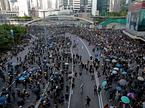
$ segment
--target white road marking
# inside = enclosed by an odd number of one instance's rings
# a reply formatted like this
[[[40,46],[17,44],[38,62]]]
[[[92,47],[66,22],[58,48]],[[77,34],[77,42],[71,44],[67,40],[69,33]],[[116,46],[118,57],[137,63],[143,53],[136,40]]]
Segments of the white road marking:
[[[91,56],[92,56],[89,50],[86,45],[82,39],[78,38],[83,44],[87,51],[90,57]]]

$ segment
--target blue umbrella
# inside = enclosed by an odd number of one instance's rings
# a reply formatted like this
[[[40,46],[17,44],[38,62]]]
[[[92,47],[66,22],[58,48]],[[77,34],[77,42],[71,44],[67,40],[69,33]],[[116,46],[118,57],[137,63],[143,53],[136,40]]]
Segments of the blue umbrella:
[[[122,88],[119,86],[117,86],[116,89],[118,91],[122,91]]]
[[[41,99],[41,101],[45,100],[45,97],[43,96],[39,99]]]
[[[112,58],[117,59],[117,56],[110,55],[109,57]]]
[[[0,105],[6,104],[6,97],[2,96],[0,98]]]
[[[115,67],[121,68],[122,66],[122,64],[117,63]]]
[[[22,76],[22,77],[19,78],[20,81],[22,81],[26,79],[26,78]]]
[[[122,71],[122,75],[126,75],[128,73],[124,71],[123,73]]]
[[[104,89],[107,84],[107,81],[105,79],[102,83],[102,86]]]
[[[120,72],[124,72],[124,69],[122,68],[120,68]]]
[[[113,69],[112,74],[117,74],[118,73],[115,69],[114,71]]]
[[[122,102],[128,104],[130,103],[130,99],[126,96],[122,96],[121,99]]]

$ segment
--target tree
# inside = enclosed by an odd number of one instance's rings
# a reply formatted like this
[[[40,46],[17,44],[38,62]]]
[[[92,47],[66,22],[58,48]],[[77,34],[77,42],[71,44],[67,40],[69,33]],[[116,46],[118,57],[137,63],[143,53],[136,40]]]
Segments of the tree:
[[[10,36],[10,34],[1,27],[0,26],[1,31],[0,29],[0,49],[3,50],[8,49],[12,46],[13,42],[13,38],[14,37]]]
[[[22,36],[24,36],[27,32],[27,28],[22,26],[9,25],[5,24],[6,25],[0,25],[0,50],[5,50],[10,48],[15,44],[13,43],[18,44],[21,42]],[[11,31],[12,29],[14,33],[13,34],[12,36]]]

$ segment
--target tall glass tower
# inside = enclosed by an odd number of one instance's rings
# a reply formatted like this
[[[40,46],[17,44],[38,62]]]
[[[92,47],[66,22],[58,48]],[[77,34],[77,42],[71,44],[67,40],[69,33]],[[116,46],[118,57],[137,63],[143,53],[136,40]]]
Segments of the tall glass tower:
[[[108,11],[109,11],[109,4],[110,0],[98,0],[97,4],[97,8],[99,12],[99,15],[102,16],[106,16]]]

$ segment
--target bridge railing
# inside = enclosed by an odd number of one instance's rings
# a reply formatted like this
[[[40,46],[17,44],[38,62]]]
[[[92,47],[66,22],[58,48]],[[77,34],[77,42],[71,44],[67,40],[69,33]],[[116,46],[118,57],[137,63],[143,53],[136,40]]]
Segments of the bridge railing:
[[[63,18],[72,18],[82,20],[87,22],[91,24],[94,24],[94,22],[90,20],[80,17],[70,16],[50,16],[46,18],[56,18],[54,17]],[[25,26],[31,24],[38,21],[40,21],[44,18],[38,18],[40,19],[36,19],[28,22],[23,25]]]

